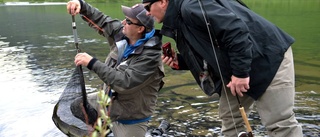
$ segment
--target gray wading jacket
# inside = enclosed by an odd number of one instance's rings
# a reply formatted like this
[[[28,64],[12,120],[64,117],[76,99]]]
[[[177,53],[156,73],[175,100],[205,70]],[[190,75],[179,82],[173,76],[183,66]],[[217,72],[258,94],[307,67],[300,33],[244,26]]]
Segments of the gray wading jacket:
[[[214,93],[221,93],[222,84],[217,63],[208,32],[208,28],[213,41],[217,40],[217,43],[213,42],[223,79],[226,84],[230,81],[232,75],[242,78],[250,76],[250,88],[247,94],[257,100],[265,91],[273,79],[283,59],[284,54],[289,47],[294,42],[293,38],[270,22],[234,0],[199,0],[183,0],[170,0],[163,22],[161,33],[164,35],[175,39],[179,53],[178,58],[180,69],[189,69],[200,86],[209,97]],[[201,83],[200,75],[204,70],[204,61],[208,63],[208,68],[213,84]],[[203,12],[200,5],[202,5]]]
[[[114,19],[107,15],[105,15],[97,9],[82,1],[80,14],[87,17],[101,28],[103,29],[103,32],[98,30],[99,34],[107,38],[111,49],[105,62],[96,61],[92,66],[91,70],[94,71],[105,84],[110,86],[117,94],[111,105],[110,115],[112,121],[123,120],[133,120],[142,119],[152,116],[156,103],[158,91],[162,88],[163,84],[162,78],[164,77],[163,68],[161,57],[161,35],[159,35],[159,31],[156,31],[155,35],[143,45],[139,46],[134,52],[135,53],[131,55],[126,59],[122,59],[123,52],[127,43],[126,38],[122,33],[123,26],[120,20]],[[90,22],[88,26],[90,26],[96,29]]]

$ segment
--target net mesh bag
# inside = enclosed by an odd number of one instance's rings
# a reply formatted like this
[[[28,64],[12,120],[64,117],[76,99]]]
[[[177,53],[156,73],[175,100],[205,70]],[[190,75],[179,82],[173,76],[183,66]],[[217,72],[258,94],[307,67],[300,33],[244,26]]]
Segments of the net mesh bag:
[[[94,123],[97,117],[97,112],[87,103],[87,99],[85,85],[81,66],[77,66],[74,71],[72,75],[60,97],[57,103],[54,108],[52,118],[57,128],[65,134],[69,136],[88,136],[91,131],[93,130],[91,125]]]

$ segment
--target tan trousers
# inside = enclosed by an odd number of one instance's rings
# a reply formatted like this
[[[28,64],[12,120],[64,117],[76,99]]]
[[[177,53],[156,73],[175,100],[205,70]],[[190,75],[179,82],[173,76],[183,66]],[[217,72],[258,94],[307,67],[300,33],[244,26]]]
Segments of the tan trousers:
[[[251,97],[244,95],[244,97],[239,97],[242,106],[244,107],[247,114],[248,115],[252,109],[253,104],[254,102],[261,119],[261,122],[265,127],[269,136],[272,137],[303,137],[302,128],[299,124],[295,117],[295,113],[293,112],[295,92],[294,81],[294,70],[292,50],[290,47],[285,54],[285,56],[276,75],[264,94],[255,102]],[[237,101],[236,97],[232,96],[230,90],[227,90],[227,97],[224,91],[222,91],[219,107],[219,115],[222,120],[222,133],[227,137],[236,137],[238,133],[242,131],[246,131],[243,122],[242,118],[239,111],[239,105]],[[229,104],[230,104],[233,115],[233,119],[230,111]],[[227,98],[230,100],[228,104]]]

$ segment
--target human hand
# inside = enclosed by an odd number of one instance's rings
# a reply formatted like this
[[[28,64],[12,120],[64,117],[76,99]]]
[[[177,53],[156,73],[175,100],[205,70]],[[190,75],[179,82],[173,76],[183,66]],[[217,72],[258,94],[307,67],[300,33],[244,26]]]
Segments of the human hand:
[[[179,69],[178,60],[176,58],[176,53],[174,57],[165,56],[163,55],[161,56],[162,60],[163,63],[166,64],[172,68]]]
[[[241,98],[243,95],[242,91],[243,92],[247,92],[247,89],[248,91],[250,87],[249,86],[250,77],[244,78],[238,78],[232,75],[231,80],[228,84],[227,87],[230,88],[231,92],[233,96],[236,96],[236,94],[240,96]]]
[[[75,62],[76,66],[83,65],[83,66],[87,66],[89,62],[90,62],[93,57],[86,53],[78,53],[75,57],[74,64]]]
[[[73,1],[69,1],[67,4],[67,12],[72,15],[75,15],[79,13],[81,8],[80,2],[77,0],[71,0]]]
[[[164,63],[171,67],[172,68],[179,69],[178,60],[177,62],[177,57],[176,52],[175,54],[173,47],[172,49],[171,44],[170,42],[166,42],[166,43],[162,45],[162,49],[163,53],[162,58],[163,63]]]

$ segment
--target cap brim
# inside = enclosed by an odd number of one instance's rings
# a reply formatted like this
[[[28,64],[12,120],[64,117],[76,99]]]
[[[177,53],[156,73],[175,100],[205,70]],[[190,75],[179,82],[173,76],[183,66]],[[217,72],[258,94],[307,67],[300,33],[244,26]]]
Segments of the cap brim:
[[[142,0],[142,3],[155,2],[159,0],[157,0]]]
[[[125,6],[121,5],[122,10],[125,16],[127,16],[127,17],[136,19],[137,18],[133,15],[132,8]]]

